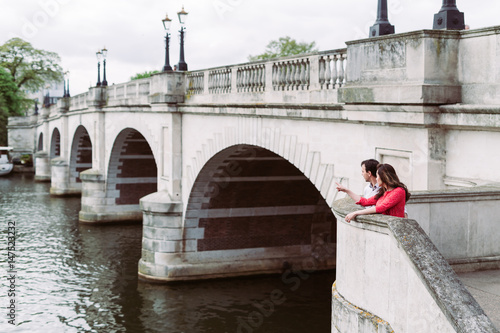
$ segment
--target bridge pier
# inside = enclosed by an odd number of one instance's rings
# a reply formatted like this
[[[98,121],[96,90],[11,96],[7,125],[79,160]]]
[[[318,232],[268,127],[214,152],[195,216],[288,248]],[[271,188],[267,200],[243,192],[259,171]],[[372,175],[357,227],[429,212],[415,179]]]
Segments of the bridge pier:
[[[127,221],[140,221],[142,218],[142,213],[137,207],[137,205],[115,205],[115,198],[108,197],[106,187],[106,181],[105,176],[99,171],[94,169],[90,169],[80,173],[80,178],[82,182],[82,201],[81,210],[79,213],[79,221],[85,223],[101,223]]]
[[[161,191],[147,196],[141,199],[141,207],[143,211],[143,239],[142,256],[139,262],[139,277],[144,280],[154,282],[172,282],[265,274],[282,274],[285,280],[293,272],[301,271],[305,274],[320,270],[331,269],[335,266],[335,244],[324,242],[323,246],[313,245],[306,245],[260,248],[253,248],[236,250],[200,251],[198,240],[203,237],[203,229],[197,228],[197,224],[190,223],[188,219],[184,220],[182,216],[183,204],[172,200],[166,191]]]
[[[59,157],[51,160],[51,183],[50,194],[54,196],[77,196],[81,195],[81,188],[70,182],[70,176],[69,163],[65,158]]]
[[[47,152],[45,151],[40,151],[35,154],[35,181],[40,182],[49,182],[51,178],[50,163],[49,156]]]

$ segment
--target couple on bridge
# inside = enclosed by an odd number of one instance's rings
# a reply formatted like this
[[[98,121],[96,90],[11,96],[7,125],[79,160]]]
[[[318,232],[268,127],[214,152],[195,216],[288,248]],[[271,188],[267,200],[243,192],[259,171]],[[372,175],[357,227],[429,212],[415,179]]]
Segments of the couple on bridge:
[[[361,162],[361,170],[363,178],[369,183],[365,188],[363,196],[357,194],[345,187],[337,183],[337,190],[347,194],[358,204],[368,208],[350,213],[345,218],[346,222],[350,222],[355,216],[379,213],[403,218],[407,217],[405,206],[410,197],[410,194],[405,184],[400,181],[394,168],[389,164],[381,164],[376,160],[371,159]]]

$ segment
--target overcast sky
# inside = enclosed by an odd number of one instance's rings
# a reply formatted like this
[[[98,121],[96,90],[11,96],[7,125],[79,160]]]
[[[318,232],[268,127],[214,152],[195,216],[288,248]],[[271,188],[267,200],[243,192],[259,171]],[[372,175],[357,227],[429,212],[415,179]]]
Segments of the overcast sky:
[[[183,6],[188,13],[186,28],[185,58],[190,70],[200,69],[246,62],[248,56],[262,53],[269,41],[288,36],[302,42],[315,41],[319,50],[327,50],[345,47],[345,41],[368,37],[368,29],[376,20],[377,0],[212,0],[16,0],[0,0],[0,45],[13,37],[21,37],[37,48],[56,52],[61,56],[63,69],[70,71],[71,95],[85,92],[97,82],[97,61],[94,53],[104,47],[108,48],[107,69],[108,84],[126,82],[134,74],[148,70],[161,70],[164,64],[164,32],[161,20],[168,14],[172,19],[170,61],[172,66],[179,61],[179,46],[177,13]],[[432,28],[433,16],[441,8],[442,0],[389,0],[389,22],[394,25],[397,33]],[[467,1],[457,0],[457,8],[464,13],[466,22],[472,29],[496,25],[500,25],[500,0]]]

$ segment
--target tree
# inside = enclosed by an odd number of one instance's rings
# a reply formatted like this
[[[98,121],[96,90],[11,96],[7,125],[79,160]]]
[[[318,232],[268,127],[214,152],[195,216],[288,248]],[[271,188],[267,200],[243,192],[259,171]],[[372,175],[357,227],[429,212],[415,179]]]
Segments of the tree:
[[[22,115],[22,104],[23,99],[21,94],[19,94],[19,89],[6,69],[0,66],[0,146],[7,146],[7,131],[6,127],[7,123],[7,118],[10,116],[17,116]]]
[[[284,37],[280,37],[278,41],[274,40],[267,45],[264,53],[259,55],[253,56],[251,55],[248,57],[249,61],[265,60],[268,59],[287,56],[291,55],[295,55],[317,51],[315,48],[315,42],[307,43],[303,42],[299,43],[295,40],[288,36]]]
[[[155,70],[151,71],[146,71],[142,73],[138,73],[134,76],[131,77],[130,80],[134,80],[146,78],[152,76],[154,74],[159,73],[159,71],[158,70]]]
[[[19,38],[12,38],[4,44],[0,46],[0,65],[8,70],[18,88],[26,92],[34,92],[38,91],[48,83],[55,82],[59,82],[63,80],[63,71],[59,64],[60,58],[57,53],[36,49],[29,43]]]

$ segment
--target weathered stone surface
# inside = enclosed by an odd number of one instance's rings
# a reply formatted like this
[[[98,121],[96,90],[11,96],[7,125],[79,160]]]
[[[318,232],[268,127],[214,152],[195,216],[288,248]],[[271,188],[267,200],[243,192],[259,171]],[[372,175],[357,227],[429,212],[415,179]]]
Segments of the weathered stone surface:
[[[384,318],[391,324],[395,331],[411,332],[415,331],[410,327],[418,327],[428,332],[498,332],[484,312],[463,285],[451,267],[415,220],[396,218],[377,214],[360,216],[350,223],[339,223],[337,261],[337,286],[340,293],[354,304]],[[335,201],[333,208],[339,221],[349,213],[360,208],[350,198]],[[388,284],[383,280],[377,282],[378,276],[392,281]],[[384,255],[387,251],[391,252],[389,258]],[[390,267],[390,276],[387,276],[387,267]]]

